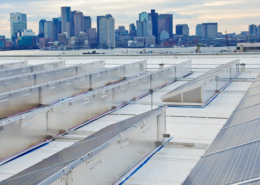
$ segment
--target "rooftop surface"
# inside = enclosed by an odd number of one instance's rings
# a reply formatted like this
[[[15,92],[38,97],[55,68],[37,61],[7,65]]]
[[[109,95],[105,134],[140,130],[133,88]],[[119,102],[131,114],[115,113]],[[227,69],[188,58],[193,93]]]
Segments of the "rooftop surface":
[[[154,92],[152,97],[149,95],[122,108],[114,112],[96,120],[85,126],[77,130],[56,138],[51,142],[13,160],[1,166],[0,167],[0,181],[6,179],[56,153],[82,139],[98,131],[107,126],[150,110],[162,105],[161,96],[193,79],[211,69],[222,64],[229,62],[235,59],[240,59],[242,63],[246,63],[246,70],[233,82],[212,101],[205,107],[168,107],[166,115],[167,133],[171,135],[172,139],[163,148],[157,152],[139,169],[133,174],[125,176],[130,178],[123,183],[127,185],[142,185],[146,184],[153,185],[178,185],[182,183],[199,160],[237,106],[254,79],[260,73],[260,55],[255,55],[252,57],[247,55],[243,56],[238,56],[228,57],[224,56],[210,57],[197,56],[179,57],[147,57],[143,56],[137,57],[114,57],[78,58],[64,58],[67,64],[72,64],[95,61],[101,59],[106,59],[106,67],[111,67],[137,61],[140,59],[147,59],[149,70],[154,70],[160,66],[158,64],[163,63],[167,66],[185,61],[188,59],[192,59],[193,74],[184,79],[180,80]],[[21,60],[29,60],[29,64],[57,61],[58,58],[52,57],[46,57],[39,60],[39,58],[25,58]],[[4,62],[15,61],[19,59],[14,57],[10,59],[3,58]],[[153,105],[151,105],[151,99],[153,99]]]

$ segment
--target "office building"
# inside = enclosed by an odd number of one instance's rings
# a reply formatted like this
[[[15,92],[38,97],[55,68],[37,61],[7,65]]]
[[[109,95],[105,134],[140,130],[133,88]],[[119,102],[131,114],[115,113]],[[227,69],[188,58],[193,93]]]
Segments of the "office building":
[[[89,44],[92,43],[98,42],[97,41],[97,37],[96,28],[92,28],[88,29],[88,33],[87,31],[88,35],[88,38]]]
[[[184,35],[189,36],[189,28],[187,24],[180,24],[176,25],[176,34],[179,35]]]
[[[77,11],[71,11],[71,16],[70,20],[71,18],[70,25],[70,37],[75,36],[75,13],[76,15]]]
[[[212,39],[217,38],[218,28],[218,23],[203,23],[202,26],[202,38],[205,39]]]
[[[62,34],[58,34],[58,40],[59,44],[64,45],[66,46],[66,44],[67,46],[69,41],[66,33],[60,33]]]
[[[17,37],[17,33],[21,31],[22,30],[27,29],[27,15],[23,13],[18,12],[16,13],[11,13],[10,16],[10,26],[11,36],[12,40],[15,40]]]
[[[53,39],[54,38],[53,31],[53,22],[51,21],[46,21],[44,24],[44,38],[48,38]]]
[[[153,8],[151,11],[152,12],[148,14],[148,17],[150,17],[152,25],[152,36],[153,34],[156,38],[156,43],[158,39],[158,12],[157,14]]]
[[[202,24],[197,24],[196,29],[196,35],[202,37]]]
[[[61,7],[61,33],[62,33],[66,32],[68,35],[68,37],[70,37],[71,27],[71,7]]]
[[[21,36],[17,38],[18,42],[16,43],[18,43],[18,47],[27,48],[33,48],[37,47],[37,36]]]
[[[109,14],[110,15],[103,16],[104,18],[99,19],[99,28],[98,32],[99,38],[99,46],[103,48],[106,47],[112,48],[115,47],[115,21],[113,17]]]
[[[252,35],[256,35],[257,33],[257,25],[251,24],[253,25],[249,25],[249,34]]]
[[[134,23],[133,23],[129,25],[129,36],[132,37],[136,37],[136,33],[137,35],[136,31],[136,27]]]
[[[41,19],[39,22],[39,33],[38,37],[40,38],[44,38],[44,23],[47,21],[45,19]]]
[[[159,34],[163,31],[165,30],[166,31],[169,33],[170,38],[172,38],[173,34],[173,15],[171,14],[160,14],[158,17],[158,34]]]
[[[136,21],[137,29],[137,37],[144,37],[148,36],[148,32],[147,23],[144,21]]]
[[[162,41],[166,40],[170,38],[170,36],[168,32],[164,30],[164,32],[163,30],[160,34],[160,41]]]
[[[146,21],[144,22],[148,23],[148,16],[147,12],[143,12],[139,14],[139,21]]]
[[[156,39],[153,35],[149,35],[145,38],[145,42],[146,46],[155,46],[156,44]]]
[[[87,32],[91,27],[91,17],[89,16],[84,16],[84,32],[86,32],[87,34]]]
[[[84,17],[83,13],[78,11],[78,12],[75,13],[74,18],[74,34],[77,38],[78,37],[80,36],[80,32],[83,32],[84,30]]]
[[[58,34],[62,33],[61,32],[61,18],[60,17],[58,18],[53,18],[53,37],[54,41],[58,41]]]
[[[148,14],[148,21],[147,25],[148,29],[148,35],[153,35],[153,31],[152,18],[151,14]]]

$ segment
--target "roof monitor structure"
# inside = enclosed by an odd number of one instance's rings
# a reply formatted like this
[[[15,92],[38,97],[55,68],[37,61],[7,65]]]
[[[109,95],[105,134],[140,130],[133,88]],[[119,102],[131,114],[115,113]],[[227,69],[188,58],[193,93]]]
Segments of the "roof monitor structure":
[[[233,78],[236,78],[239,74],[239,60],[235,60],[226,64],[221,65],[207,72],[193,80],[192,80],[185,84],[173,90],[162,96],[163,105],[164,104],[176,106],[187,106],[185,105],[194,106],[204,106],[214,98],[217,93],[224,88],[231,82]]]
[[[253,184],[259,184],[260,180],[259,176],[260,172],[259,164],[260,164],[260,99],[259,77],[251,86],[231,116],[216,137],[205,153],[186,179],[183,185],[208,184],[234,184],[238,185]]]
[[[81,184],[85,182],[88,184],[111,184],[123,175],[125,171],[131,168],[156,147],[158,143],[163,142],[166,129],[165,115],[166,107],[155,109],[125,120],[119,122],[106,127],[97,132],[51,156],[4,181],[0,182],[1,185],[18,184],[22,185],[35,184],[47,185],[52,184],[58,184],[63,185],[70,184],[69,182],[73,180],[73,184]]]

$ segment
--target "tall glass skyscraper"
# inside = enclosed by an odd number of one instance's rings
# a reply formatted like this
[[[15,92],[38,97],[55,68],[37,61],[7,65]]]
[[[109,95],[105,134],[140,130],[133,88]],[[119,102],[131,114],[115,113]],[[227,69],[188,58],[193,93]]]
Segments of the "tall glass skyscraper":
[[[58,41],[58,34],[62,33],[61,32],[61,18],[60,17],[58,18],[53,18],[53,35],[54,41]]]
[[[89,16],[84,16],[84,32],[87,32],[91,27],[91,17]]]
[[[61,31],[62,33],[67,32],[68,36],[69,37],[70,37],[71,27],[71,7],[61,7]]]
[[[80,32],[83,32],[84,30],[84,16],[82,12],[79,11],[75,13],[74,18],[74,30],[75,28],[74,32],[76,37],[79,37],[80,36]]]
[[[39,38],[44,38],[44,23],[47,21],[45,19],[41,19],[39,22],[39,36],[38,34]]]
[[[148,14],[148,18],[150,15],[152,22],[152,36],[153,34],[156,38],[156,41],[158,41],[158,12],[157,14],[153,8],[151,11],[152,12]]]
[[[159,36],[161,32],[165,30],[166,31],[168,32],[170,38],[172,38],[173,34],[173,15],[171,14],[160,14],[158,17],[158,34]]]
[[[11,36],[12,40],[15,40],[17,37],[17,32],[21,32],[22,30],[27,29],[27,15],[19,12],[15,13],[11,13],[10,16],[10,24]]]
[[[139,21],[146,21],[144,22],[148,23],[148,16],[147,12],[143,12],[139,14]]]
[[[115,21],[111,14],[109,14],[107,15],[102,17],[104,18],[100,18],[98,23],[99,27],[99,43],[100,47],[104,47],[104,46],[112,48],[115,47]],[[101,17],[100,15],[99,17]]]

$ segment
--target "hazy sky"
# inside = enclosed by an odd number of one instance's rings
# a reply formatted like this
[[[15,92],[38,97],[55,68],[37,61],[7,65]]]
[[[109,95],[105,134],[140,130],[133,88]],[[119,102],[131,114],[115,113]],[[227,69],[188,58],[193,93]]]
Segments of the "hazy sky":
[[[175,25],[178,24],[188,23],[190,30],[190,34],[195,34],[195,30],[196,24],[207,22],[219,22],[219,31],[224,32],[226,29],[229,33],[233,32],[240,33],[240,31],[247,31],[249,24],[260,24],[260,13],[259,9],[260,5],[260,0],[7,0],[0,0],[1,4],[0,9],[0,35],[5,35],[10,38],[10,12],[21,12],[27,14],[28,24],[28,29],[32,29],[38,35],[38,22],[42,19],[50,20],[54,17],[60,17],[60,6],[71,6],[71,10],[80,10],[86,15],[91,16],[92,20],[92,27],[96,27],[96,16],[111,13],[115,19],[116,25],[125,25],[127,30],[130,23],[135,23],[138,18],[138,14],[143,11],[150,12],[151,9],[155,9],[160,14],[169,13],[173,13],[174,34],[175,32]]]

